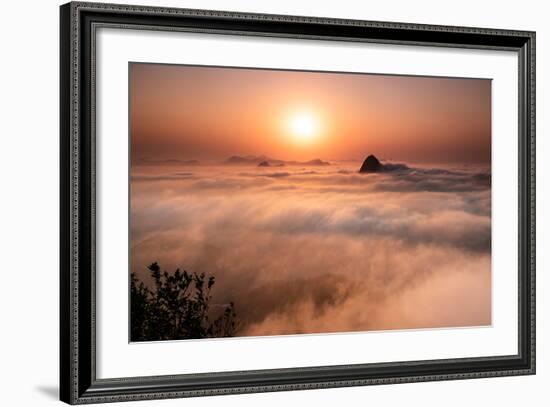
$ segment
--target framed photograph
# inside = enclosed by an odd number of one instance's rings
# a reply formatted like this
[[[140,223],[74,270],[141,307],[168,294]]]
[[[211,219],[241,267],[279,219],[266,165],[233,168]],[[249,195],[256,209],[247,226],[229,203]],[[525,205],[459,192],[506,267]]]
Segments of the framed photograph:
[[[61,362],[60,392],[62,401],[72,404],[474,378],[535,373],[535,33],[520,31],[72,2],[61,7],[61,137]]]

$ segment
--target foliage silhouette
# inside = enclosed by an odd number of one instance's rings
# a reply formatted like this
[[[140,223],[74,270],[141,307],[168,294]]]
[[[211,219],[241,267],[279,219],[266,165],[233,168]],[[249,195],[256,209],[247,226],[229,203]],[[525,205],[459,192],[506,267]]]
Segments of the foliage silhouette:
[[[229,303],[218,317],[212,321],[210,309],[211,290],[215,283],[214,276],[207,277],[204,273],[200,274],[177,270],[171,274],[165,271],[161,272],[160,266],[156,262],[147,267],[153,279],[154,287],[150,289],[131,272],[131,294],[131,341],[145,341],[226,337],[234,336],[238,326],[234,303]]]

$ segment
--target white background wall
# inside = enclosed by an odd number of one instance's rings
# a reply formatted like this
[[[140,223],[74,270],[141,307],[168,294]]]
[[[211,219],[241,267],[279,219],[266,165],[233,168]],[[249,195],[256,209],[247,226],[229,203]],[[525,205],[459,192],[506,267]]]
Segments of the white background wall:
[[[58,360],[58,127],[58,10],[59,0],[5,2],[1,7],[0,40],[0,268],[2,275],[0,290],[0,404],[7,406],[27,405],[32,406],[57,404]],[[538,122],[537,158],[538,206],[537,310],[538,374],[534,376],[348,388],[324,390],[274,393],[149,402],[133,405],[242,406],[314,405],[318,406],[349,405],[398,405],[457,406],[485,404],[503,406],[521,405],[544,406],[550,404],[550,353],[548,346],[550,335],[550,296],[546,293],[550,280],[545,272],[550,266],[549,207],[550,191],[547,176],[550,172],[550,160],[543,160],[550,152],[550,146],[545,134],[549,132],[550,121],[547,115],[550,96],[550,82],[547,74],[550,70],[550,15],[543,1],[479,1],[463,0],[459,2],[390,0],[373,2],[350,0],[323,2],[312,0],[278,0],[274,1],[234,0],[141,1],[133,0],[133,4],[140,4],[301,15],[533,30],[537,31],[537,100]]]

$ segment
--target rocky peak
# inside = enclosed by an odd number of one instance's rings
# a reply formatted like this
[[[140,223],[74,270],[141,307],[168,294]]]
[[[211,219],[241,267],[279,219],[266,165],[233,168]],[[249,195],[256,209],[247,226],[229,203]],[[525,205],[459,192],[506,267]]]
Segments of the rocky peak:
[[[369,155],[364,161],[359,171],[360,173],[371,172],[376,172],[382,169],[382,165],[378,159],[373,155]]]

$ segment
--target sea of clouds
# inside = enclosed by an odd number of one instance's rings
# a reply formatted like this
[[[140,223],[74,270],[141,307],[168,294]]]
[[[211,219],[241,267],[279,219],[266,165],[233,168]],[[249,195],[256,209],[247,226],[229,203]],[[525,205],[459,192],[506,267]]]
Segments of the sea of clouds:
[[[216,276],[212,302],[220,306],[233,300],[240,323],[239,335],[263,335],[491,325],[491,185],[490,168],[481,166],[448,167],[388,164],[382,173],[358,174],[360,163],[342,162],[325,167],[303,166],[268,167],[216,165],[190,166],[133,166],[131,185],[131,269],[146,281],[149,277],[145,266],[156,261],[169,272],[177,268]]]

